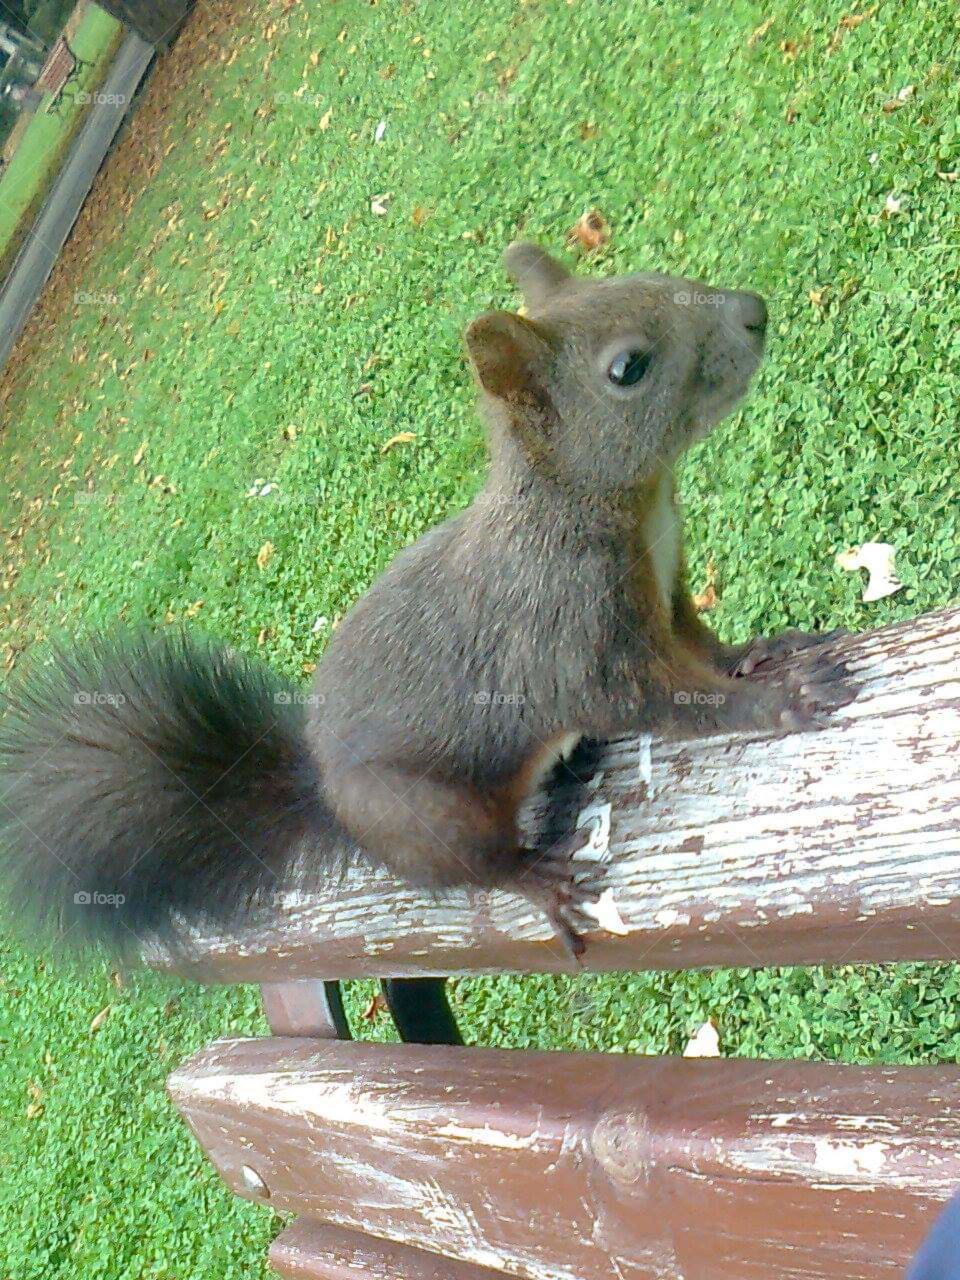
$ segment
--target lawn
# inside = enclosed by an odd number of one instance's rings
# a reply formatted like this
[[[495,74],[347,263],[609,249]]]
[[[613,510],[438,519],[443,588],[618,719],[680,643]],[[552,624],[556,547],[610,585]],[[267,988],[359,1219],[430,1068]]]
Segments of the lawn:
[[[91,3],[70,39],[71,47],[78,57],[93,65],[82,66],[66,88],[64,104],[56,114],[46,109],[52,95],[47,95],[27,127],[16,151],[0,179],[0,264],[5,265],[21,241],[29,219],[34,216],[63,155],[85,114],[82,95],[91,93],[101,81],[122,34],[121,23]]]
[[[717,565],[717,626],[731,640],[786,625],[870,627],[955,601],[958,578],[960,329],[958,13],[952,0],[852,9],[840,3],[608,5],[601,0],[489,0],[479,25],[468,6],[346,0],[322,7],[207,2],[155,76],[2,387],[0,663],[10,669],[45,638],[143,618],[159,626],[185,619],[305,679],[335,621],[398,549],[470,499],[480,483],[485,453],[459,346],[464,322],[487,306],[516,304],[498,262],[503,245],[520,231],[558,250],[583,210],[599,207],[613,227],[612,243],[582,269],[599,273],[650,268],[760,289],[773,311],[769,359],[747,408],[695,451],[682,476],[694,580]],[[256,1276],[277,1218],[224,1192],[165,1101],[163,1077],[185,1054],[219,1034],[255,1034],[265,1029],[253,989],[203,990],[92,961],[78,973],[9,944],[2,951],[0,1104],[9,1117],[0,1173],[0,1276],[10,1280],[216,1280]],[[955,967],[914,966],[458,981],[453,994],[469,1037],[482,1043],[673,1053],[708,1015],[717,1019],[724,1053],[883,1062],[960,1061]],[[836,551],[869,538],[896,544],[904,591],[864,606],[856,579],[833,568]]]

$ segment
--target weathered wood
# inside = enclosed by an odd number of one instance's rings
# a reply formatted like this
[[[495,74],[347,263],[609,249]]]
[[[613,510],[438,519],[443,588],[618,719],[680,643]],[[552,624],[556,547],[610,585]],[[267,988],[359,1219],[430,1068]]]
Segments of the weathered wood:
[[[299,1220],[281,1233],[271,1247],[269,1257],[271,1267],[285,1280],[494,1280],[503,1273],[458,1262],[406,1246],[307,1220]]]
[[[594,970],[957,958],[960,950],[960,610],[951,610],[835,643],[831,648],[849,661],[861,694],[822,731],[774,739],[757,734],[675,742],[626,739],[606,747],[596,772],[567,800],[575,806],[570,820],[595,829],[595,841],[609,862],[602,868],[625,932],[591,934],[584,964]],[[557,971],[572,967],[541,914],[521,898],[504,893],[460,892],[433,899],[390,877],[358,868],[323,897],[304,900],[292,890],[286,903],[236,937],[191,935],[178,962],[153,951],[151,961],[205,981],[255,981],[310,977],[417,976],[454,972]]]
[[[670,1059],[276,1039],[220,1042],[200,1052],[170,1078],[171,1095],[228,1185],[238,1193],[289,1210],[529,1280],[780,1280],[898,1280],[942,1204],[960,1183],[960,1069],[943,1068],[869,1068],[832,1064]]]
[[[264,1013],[273,1033],[278,1036],[290,1036],[349,1039],[351,1034],[338,983],[309,980],[262,984],[261,992]]]

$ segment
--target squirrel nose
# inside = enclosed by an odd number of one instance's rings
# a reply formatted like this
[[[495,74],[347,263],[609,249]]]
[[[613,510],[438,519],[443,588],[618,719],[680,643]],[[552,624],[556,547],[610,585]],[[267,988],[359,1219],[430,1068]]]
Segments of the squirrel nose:
[[[746,329],[761,336],[765,333],[768,320],[768,310],[763,298],[752,292],[743,292],[739,295],[741,320]]]

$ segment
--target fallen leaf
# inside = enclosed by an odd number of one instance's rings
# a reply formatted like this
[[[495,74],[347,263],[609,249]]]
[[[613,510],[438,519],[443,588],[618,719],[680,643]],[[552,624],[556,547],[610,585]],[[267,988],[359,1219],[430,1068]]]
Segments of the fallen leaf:
[[[754,29],[748,39],[747,43],[748,47],[752,47],[764,37],[774,24],[775,18],[771,16]]]
[[[820,309],[824,308],[827,291],[825,287],[811,289],[808,293],[808,301],[816,308]]]
[[[108,1005],[101,1010],[93,1019],[90,1025],[89,1030],[90,1034],[94,1034],[100,1030],[107,1018],[112,1008],[112,1005]]]
[[[384,138],[387,126],[387,122],[384,120],[380,120],[375,128],[374,137],[374,143],[380,143]]]
[[[848,571],[863,569],[868,571],[868,580],[862,595],[862,602],[874,602],[896,593],[903,585],[896,575],[895,564],[896,549],[889,543],[866,542],[837,555],[835,562],[838,568]]]
[[[944,171],[936,170],[936,176],[942,180],[953,183],[960,179],[960,171]]]
[[[694,607],[700,612],[708,612],[715,608],[718,602],[718,597],[715,584],[716,576],[715,563],[711,560],[707,563],[706,576],[706,582],[702,591],[693,596]]]
[[[141,463],[146,453],[148,446],[148,440],[145,439],[138,448],[135,453],[132,460],[132,465],[137,466]]]
[[[382,193],[371,197],[370,203],[370,210],[376,216],[385,216],[387,213],[387,205],[392,198],[392,193]]]
[[[897,110],[904,105],[911,99],[915,92],[915,86],[908,85],[899,91],[896,96],[884,102],[882,109],[884,113],[889,114]]]
[[[414,226],[421,227],[430,215],[430,210],[424,206],[420,205],[416,205],[413,210],[411,216],[411,220]]]
[[[903,201],[901,197],[894,196],[894,193],[889,193],[885,200],[883,212],[883,216],[887,218],[893,217],[901,212],[903,207]]]
[[[186,609],[184,615],[187,619],[191,619],[197,616],[204,604],[204,600],[202,599],[189,605]]]
[[[257,565],[260,570],[264,570],[274,554],[274,546],[271,541],[266,541],[261,547],[257,555],[256,560]]]
[[[333,110],[331,107],[321,117],[318,123],[318,127],[320,131],[325,131],[329,129],[332,120]]]
[[[579,245],[583,251],[588,252],[594,251],[609,241],[611,232],[608,224],[599,210],[593,209],[583,214],[568,234],[568,241]]]
[[[381,455],[385,454],[391,450],[397,445],[411,443],[416,439],[415,433],[404,431],[396,434],[386,441],[381,447],[380,451]]]
[[[687,1044],[683,1052],[685,1058],[720,1057],[720,1044],[718,1031],[712,1019],[710,1019],[701,1026]]]
[[[379,1014],[386,1011],[388,1007],[384,996],[380,991],[371,997],[360,1016],[363,1021],[369,1022],[373,1022]]]

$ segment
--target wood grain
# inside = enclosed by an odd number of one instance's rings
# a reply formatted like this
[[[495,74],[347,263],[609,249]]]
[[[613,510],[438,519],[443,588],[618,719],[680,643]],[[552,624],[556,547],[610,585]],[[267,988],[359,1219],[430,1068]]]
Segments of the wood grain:
[[[740,734],[678,742],[631,738],[610,744],[590,774],[558,796],[534,804],[528,821],[534,830],[567,808],[567,822],[593,829],[605,860],[597,864],[624,926],[622,936],[598,929],[590,935],[584,965],[593,970],[958,958],[960,954],[960,610],[949,610],[838,642],[831,649],[848,661],[860,695],[822,730],[779,738]],[[464,891],[433,898],[377,872],[358,867],[322,895],[304,899],[293,885],[278,906],[232,937],[187,931],[177,959],[153,949],[149,961],[204,981],[268,981],[365,976],[417,976],[458,972],[561,971],[573,967],[542,916],[522,898],[501,892]]]
[[[230,1188],[266,1204],[525,1280],[861,1280],[898,1280],[941,1206],[960,1182],[960,1071],[956,1068],[871,1068],[833,1064],[667,1059],[283,1039],[219,1042],[203,1050],[170,1077],[170,1094]]]

